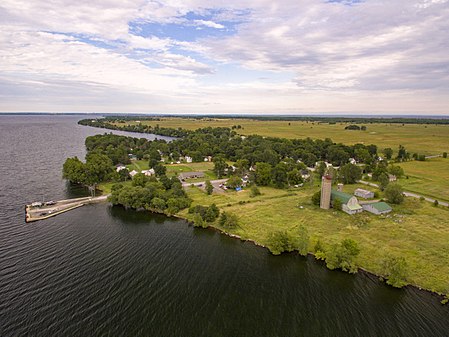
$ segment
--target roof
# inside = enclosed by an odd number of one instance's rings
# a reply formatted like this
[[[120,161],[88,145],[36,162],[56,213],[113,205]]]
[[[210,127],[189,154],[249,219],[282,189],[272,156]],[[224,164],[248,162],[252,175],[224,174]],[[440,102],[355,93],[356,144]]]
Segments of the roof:
[[[204,172],[182,172],[184,173],[180,173],[179,176],[180,177],[183,179],[195,176],[198,177],[204,177]]]
[[[372,192],[371,191],[359,188],[357,188],[354,193],[358,192],[359,193],[374,193]]]
[[[391,211],[392,209],[387,203],[383,202],[378,202],[369,204],[371,206],[381,212],[384,211]]]
[[[345,204],[349,202],[349,201],[353,196],[349,194],[342,192],[334,190],[332,190],[331,193],[332,198],[338,199],[339,200],[343,203]]]

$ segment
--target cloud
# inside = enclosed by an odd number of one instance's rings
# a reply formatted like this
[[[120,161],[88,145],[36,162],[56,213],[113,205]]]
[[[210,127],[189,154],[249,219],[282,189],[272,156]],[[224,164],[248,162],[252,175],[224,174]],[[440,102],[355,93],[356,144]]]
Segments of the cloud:
[[[446,40],[449,29],[449,3],[445,0],[350,1],[286,0],[281,3],[265,0],[168,0],[163,2],[148,0],[83,0],[76,2],[65,0],[44,1],[4,0],[0,5],[0,110],[17,110],[37,104],[43,109],[68,110],[126,111],[127,106],[134,111],[182,112],[213,111],[250,112],[375,111],[382,112],[406,110],[418,110],[424,112],[444,113],[449,101],[449,45]],[[195,32],[195,27],[200,28],[196,36],[187,36]]]

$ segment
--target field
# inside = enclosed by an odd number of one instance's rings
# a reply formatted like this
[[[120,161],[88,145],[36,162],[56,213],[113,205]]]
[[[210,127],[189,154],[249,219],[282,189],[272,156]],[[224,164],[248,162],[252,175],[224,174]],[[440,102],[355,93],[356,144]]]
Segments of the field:
[[[449,209],[441,207],[435,208],[429,203],[410,198],[401,206],[394,206],[394,212],[387,216],[377,216],[365,212],[354,217],[341,212],[322,210],[310,204],[310,196],[317,188],[308,187],[290,191],[267,188],[261,188],[262,195],[254,198],[249,198],[249,192],[245,190],[240,192],[230,191],[223,194],[209,196],[197,188],[189,188],[188,192],[195,204],[207,205],[215,202],[221,210],[236,214],[239,218],[239,227],[233,230],[227,230],[232,234],[238,235],[243,239],[251,239],[264,246],[270,233],[279,230],[285,230],[293,235],[300,224],[307,227],[311,238],[308,250],[313,251],[313,246],[318,239],[327,246],[346,238],[352,238],[359,243],[361,250],[358,260],[360,266],[374,273],[379,273],[382,258],[388,255],[404,256],[409,266],[409,282],[434,291],[449,292],[449,232],[448,227]],[[182,211],[181,216],[191,217],[186,211]]]
[[[332,124],[313,122],[291,121],[262,121],[246,119],[214,119],[208,118],[202,119],[180,118],[163,118],[159,121],[142,121],[143,124],[154,126],[158,124],[162,127],[183,128],[192,130],[203,127],[231,127],[235,125],[240,125],[242,129],[236,129],[237,132],[243,135],[257,134],[265,136],[292,138],[304,138],[309,137],[315,139],[331,138],[335,142],[341,142],[347,144],[363,143],[368,144],[375,144],[381,149],[389,147],[396,151],[399,145],[404,145],[409,152],[430,155],[449,151],[449,125],[393,124],[386,123],[366,124],[359,124],[367,127],[366,131],[343,130],[350,123],[342,123]]]
[[[414,161],[402,163],[399,165],[403,167],[405,174],[409,176],[409,179],[400,179],[400,183],[404,189],[417,193],[437,198],[445,201],[449,201],[449,158],[432,158],[425,161]]]

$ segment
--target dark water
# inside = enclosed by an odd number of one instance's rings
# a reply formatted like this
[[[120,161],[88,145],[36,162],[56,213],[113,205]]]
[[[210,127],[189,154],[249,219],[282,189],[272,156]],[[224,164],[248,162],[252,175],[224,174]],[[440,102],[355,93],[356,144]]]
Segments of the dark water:
[[[261,248],[229,238],[210,230],[193,229],[183,221],[115,208],[105,205],[87,206],[45,221],[28,224],[24,223],[23,207],[26,202],[42,199],[56,199],[86,193],[71,190],[60,178],[61,165],[67,156],[84,156],[84,137],[105,131],[75,125],[78,117],[24,116],[0,116],[0,168],[2,173],[0,195],[0,336],[449,336],[449,308],[441,306],[436,297],[413,289],[395,290],[361,274],[354,276],[338,272],[332,272],[312,260],[293,255],[274,257]]]

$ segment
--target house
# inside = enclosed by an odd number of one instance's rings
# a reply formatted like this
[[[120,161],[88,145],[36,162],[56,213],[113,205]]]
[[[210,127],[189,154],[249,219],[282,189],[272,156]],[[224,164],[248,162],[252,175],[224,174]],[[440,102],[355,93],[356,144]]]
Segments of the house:
[[[141,173],[142,173],[146,176],[151,176],[155,174],[155,172],[153,168],[152,168],[148,170],[142,170]]]
[[[126,169],[126,166],[122,164],[118,164],[117,166],[116,164],[116,172],[120,172],[122,170]]]
[[[358,164],[357,163],[357,161],[353,158],[349,158],[349,163],[353,164],[354,165]]]
[[[207,156],[204,158],[204,162],[212,162],[212,156]]]
[[[392,211],[392,209],[387,203],[383,202],[376,202],[374,203],[365,204],[361,207],[363,207],[363,209],[374,214],[380,215],[378,214],[384,214],[388,213]]]
[[[354,195],[358,197],[360,197],[365,199],[369,199],[374,198],[374,192],[359,188],[358,188],[354,191]]]
[[[187,179],[202,178],[206,177],[205,176],[203,172],[184,172],[179,174],[179,178],[182,182],[183,181]]]
[[[346,193],[334,190],[332,190],[331,195],[331,201],[338,200],[341,202],[342,207],[342,211],[346,212],[348,214],[354,214],[358,213],[363,212],[363,208],[359,203],[356,197]]]
[[[389,181],[389,182],[393,182],[397,181],[397,177],[395,175],[389,174],[388,173]]]
[[[128,174],[132,177],[133,177],[137,174],[139,173],[135,170],[133,170]]]
[[[192,163],[193,159],[192,161],[192,157],[188,156],[185,156],[185,161],[188,163]]]

